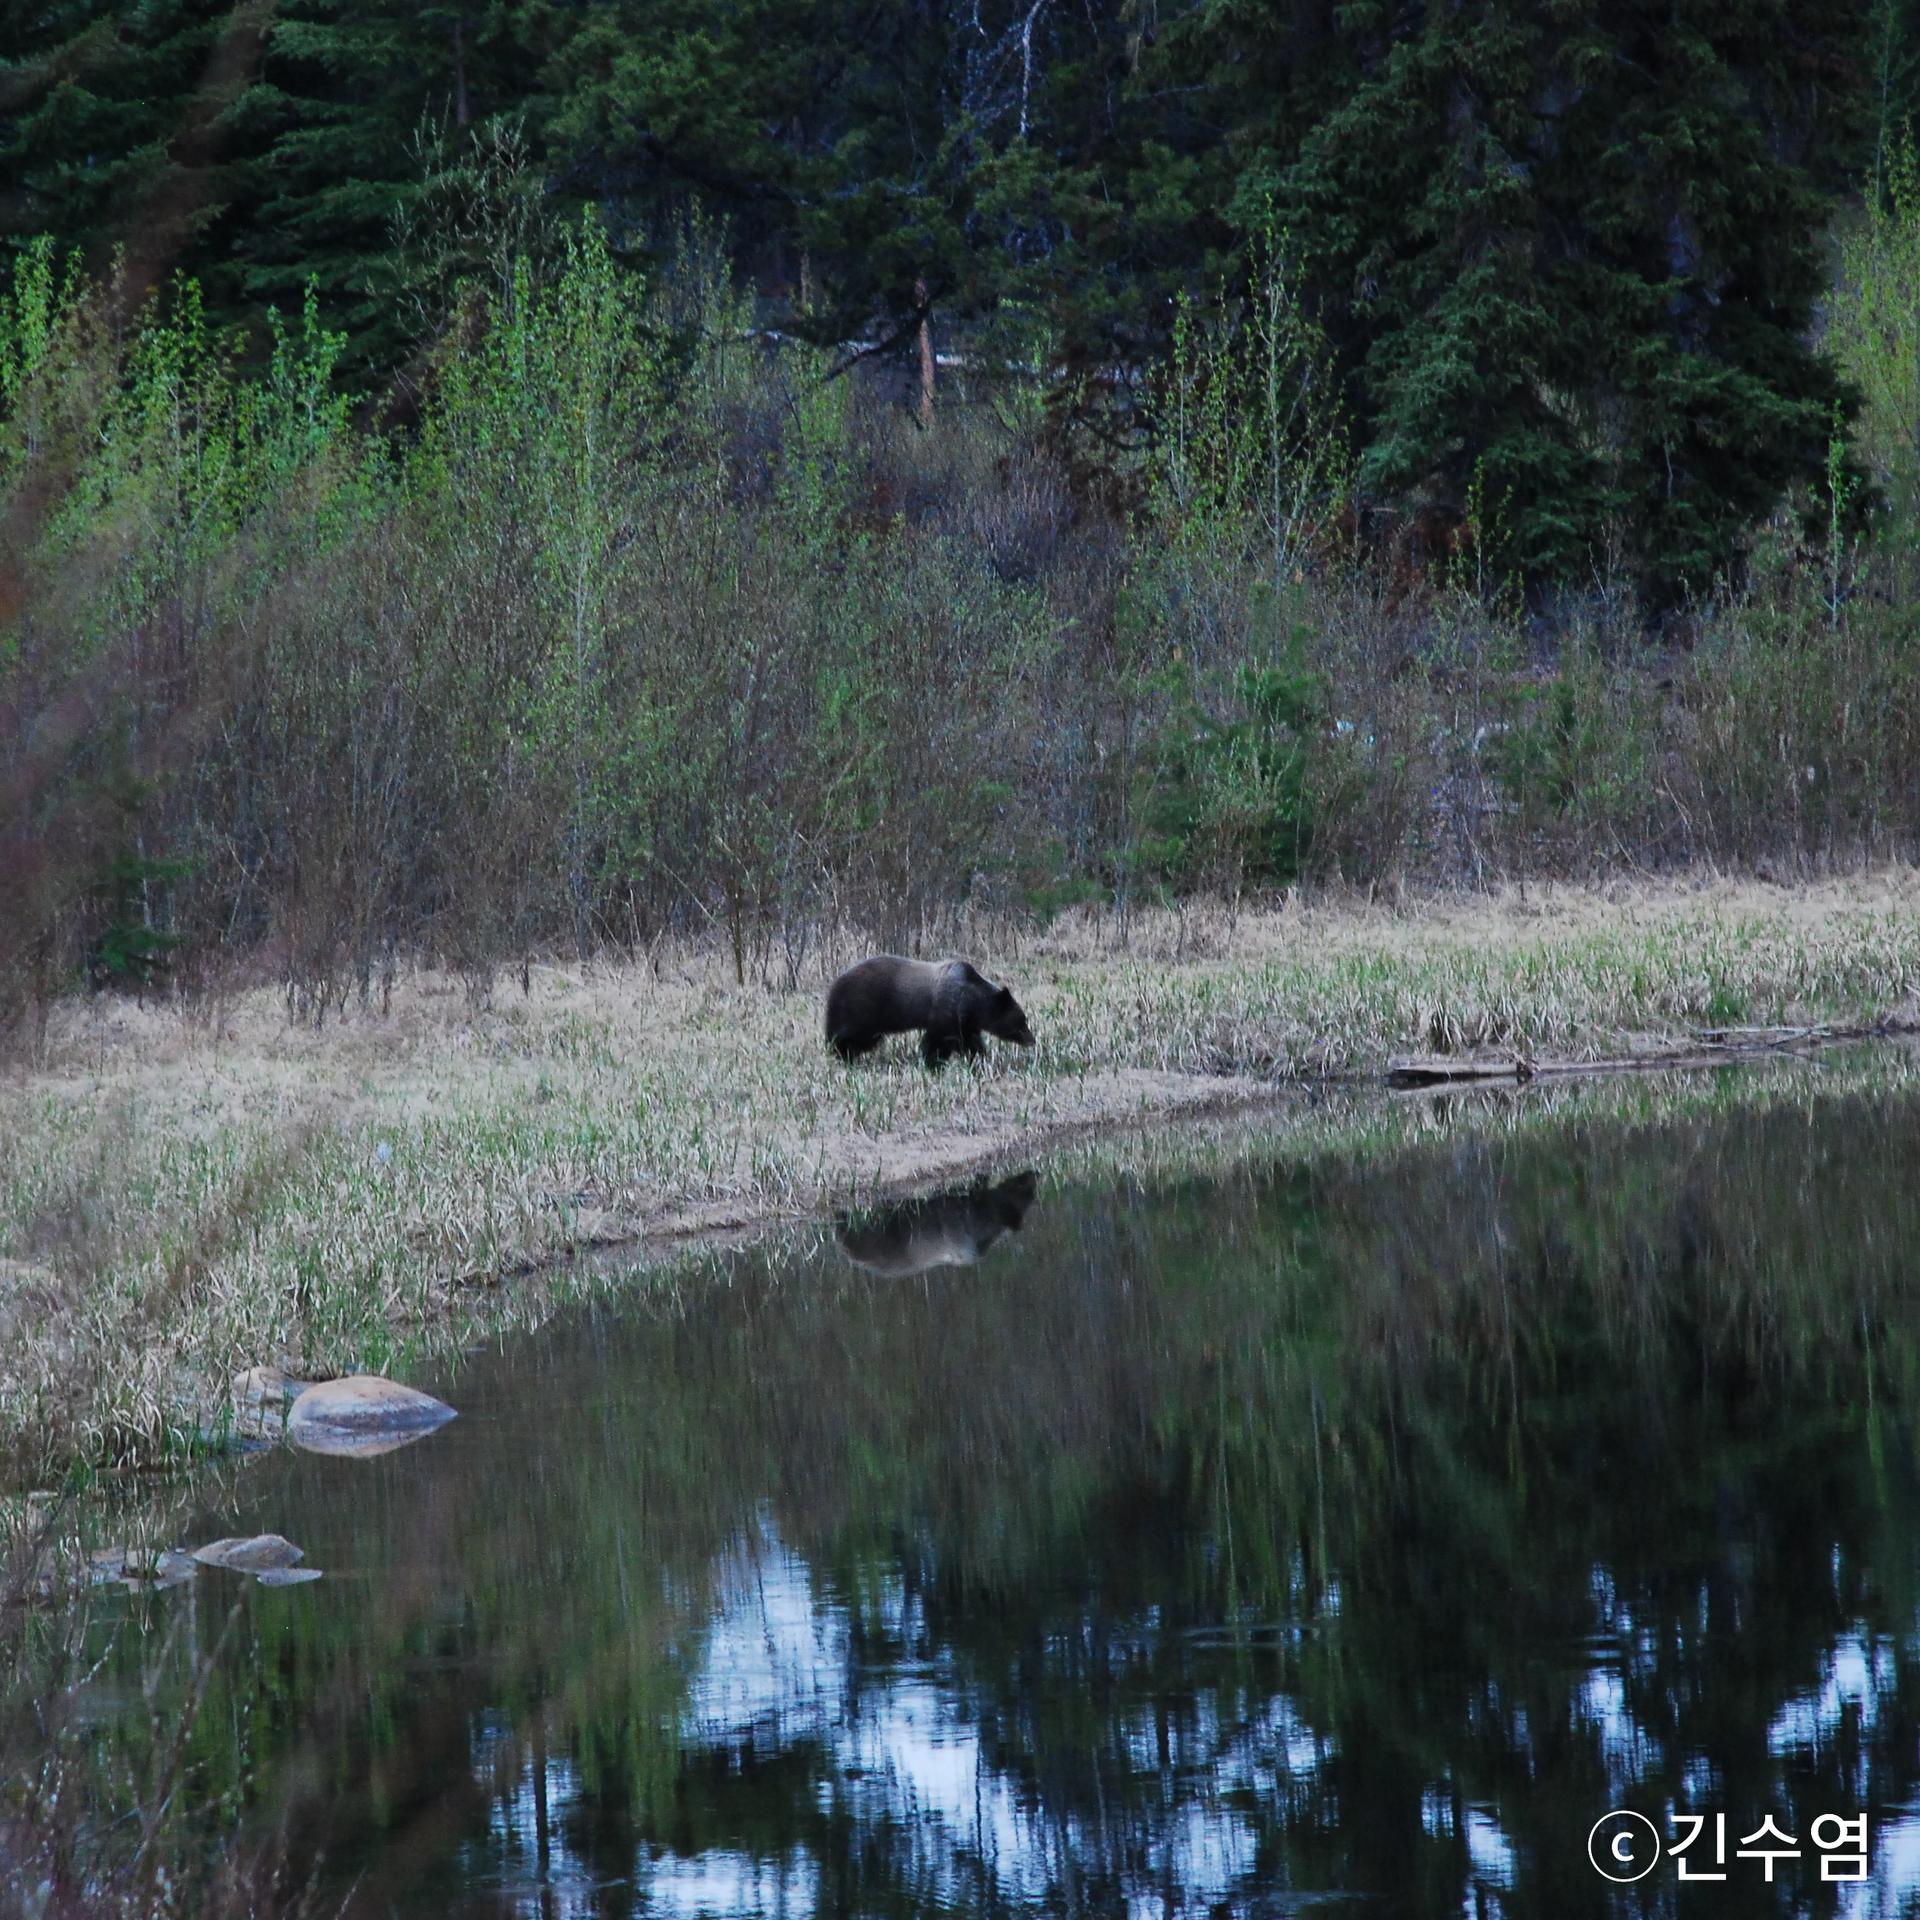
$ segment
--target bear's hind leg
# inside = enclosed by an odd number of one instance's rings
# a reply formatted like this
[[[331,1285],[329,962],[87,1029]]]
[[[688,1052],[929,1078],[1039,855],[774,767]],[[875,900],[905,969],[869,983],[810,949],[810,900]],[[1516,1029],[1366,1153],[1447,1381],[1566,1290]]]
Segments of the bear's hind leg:
[[[865,1056],[877,1048],[881,1042],[881,1035],[863,1035],[843,1029],[832,1034],[829,1038],[829,1045],[842,1060],[850,1062]]]

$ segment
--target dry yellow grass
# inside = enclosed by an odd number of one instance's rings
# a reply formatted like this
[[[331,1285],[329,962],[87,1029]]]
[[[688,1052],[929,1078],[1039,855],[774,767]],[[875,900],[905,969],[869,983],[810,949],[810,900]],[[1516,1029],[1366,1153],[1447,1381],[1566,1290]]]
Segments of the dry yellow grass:
[[[1256,1098],[1278,1080],[1365,1072],[1400,1052],[1485,1049],[1574,1059],[1670,1043],[1700,1026],[1911,1019],[1920,1008],[1920,879],[1905,869],[1799,890],[1724,885],[1516,891],[1495,898],[1136,916],[1127,928],[1090,916],[973,951],[1015,983],[1042,1039],[1037,1051],[929,1077],[905,1043],[852,1071],[827,1056],[819,1037],[820,984],[850,953],[830,953],[797,993],[736,984],[720,955],[663,951],[645,965],[534,968],[477,1006],[455,979],[422,972],[399,982],[388,1004],[315,1028],[289,1024],[278,994],[258,989],[191,1006],[79,1000],[56,1014],[41,1058],[0,1087],[0,1438],[20,1472],[41,1476],[71,1461],[148,1461],[176,1452],[219,1403],[213,1384],[258,1361],[304,1372],[403,1366],[417,1341],[455,1335],[503,1275],[581,1244],[745,1225],[954,1174],[1092,1126]]]

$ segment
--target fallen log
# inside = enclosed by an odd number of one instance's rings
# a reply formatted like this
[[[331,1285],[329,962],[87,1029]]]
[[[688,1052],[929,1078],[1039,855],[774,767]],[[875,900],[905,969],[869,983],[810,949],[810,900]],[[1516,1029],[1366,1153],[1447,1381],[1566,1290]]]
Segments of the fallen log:
[[[1804,1051],[1837,1043],[1914,1034],[1916,1023],[1902,1018],[1874,1023],[1768,1027],[1722,1027],[1695,1031],[1683,1044],[1639,1054],[1584,1060],[1541,1060],[1517,1053],[1505,1059],[1418,1058],[1391,1063],[1383,1079],[1395,1091],[1481,1084],[1523,1084],[1538,1079],[1635,1072],[1698,1069],[1765,1054]]]

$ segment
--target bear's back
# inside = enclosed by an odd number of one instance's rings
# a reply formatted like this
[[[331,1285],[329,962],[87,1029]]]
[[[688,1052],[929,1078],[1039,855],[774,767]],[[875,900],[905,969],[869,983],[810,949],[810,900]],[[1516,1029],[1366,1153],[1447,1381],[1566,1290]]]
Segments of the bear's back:
[[[946,970],[945,963],[925,963],[890,954],[869,957],[842,971],[829,986],[826,1004],[826,1029],[830,1040],[840,1034],[861,1041],[926,1026],[935,1014]]]

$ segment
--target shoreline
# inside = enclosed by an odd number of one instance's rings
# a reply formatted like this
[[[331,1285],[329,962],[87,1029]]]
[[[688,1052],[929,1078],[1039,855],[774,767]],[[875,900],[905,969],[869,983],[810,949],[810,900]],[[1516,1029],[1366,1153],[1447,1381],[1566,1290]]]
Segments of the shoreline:
[[[532,1278],[569,1261],[662,1258],[954,1184],[1103,1135],[1246,1112],[1310,1093],[1447,1092],[1736,1063],[1920,1030],[1920,874],[1897,869],[1794,889],[1726,885],[1539,889],[1386,908],[1358,903],[1134,916],[1123,947],[1114,921],[1086,915],[972,948],[989,974],[1015,983],[1041,1037],[1036,1053],[928,1075],[902,1043],[852,1069],[830,1060],[818,1037],[819,988],[847,954],[827,951],[799,992],[736,983],[721,956],[693,948],[622,966],[546,967],[484,999],[425,970],[399,980],[388,1004],[314,1028],[289,1025],[277,993],[259,987],[201,1003],[76,1002],[59,1011],[42,1061],[0,1080],[0,1442],[15,1483],[44,1484],[71,1469],[175,1464],[216,1420],[227,1379],[260,1364],[300,1377],[405,1367],[503,1320]]]
[[[1709,1029],[1698,1035],[1698,1045],[1609,1058],[1406,1060],[1375,1072],[1275,1081],[1251,1076],[1193,1076],[1188,1085],[1148,1091],[1137,1109],[1071,1114],[1013,1139],[974,1134],[952,1161],[903,1174],[880,1174],[856,1196],[787,1210],[745,1209],[715,1202],[503,1269],[500,1283],[552,1270],[570,1260],[633,1252],[643,1257],[700,1248],[751,1244],[782,1228],[825,1223],[852,1209],[903,1203],[1050,1157],[1088,1138],[1119,1138],[1159,1122],[1194,1123],[1280,1109],[1319,1093],[1418,1099],[1484,1091],[1521,1092],[1553,1085],[1643,1074],[1666,1076],[1713,1072],[1786,1060],[1812,1061],[1830,1049],[1920,1038],[1920,1017],[1900,1016],[1869,1024],[1756,1030],[1751,1039],[1729,1040]]]

